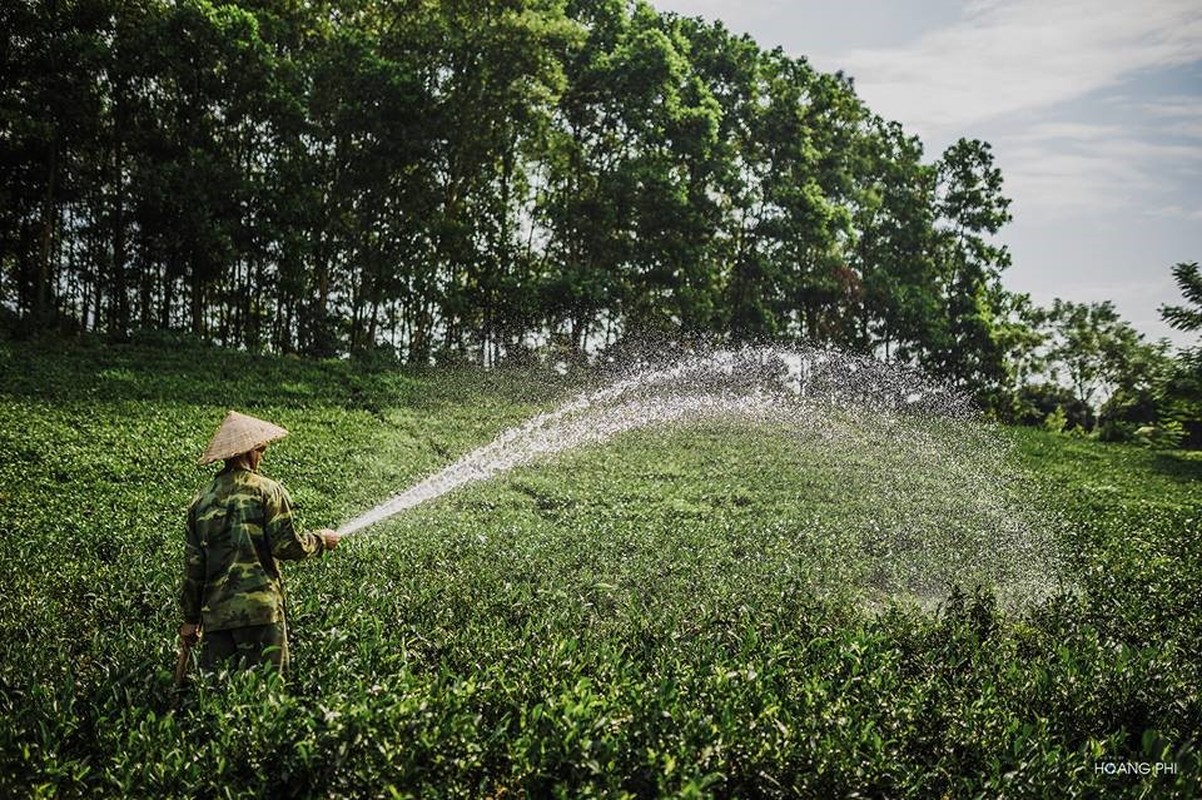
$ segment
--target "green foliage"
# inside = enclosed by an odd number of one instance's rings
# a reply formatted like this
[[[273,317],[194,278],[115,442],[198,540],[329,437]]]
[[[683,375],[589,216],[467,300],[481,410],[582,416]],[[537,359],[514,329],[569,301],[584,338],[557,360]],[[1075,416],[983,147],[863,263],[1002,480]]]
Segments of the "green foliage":
[[[1178,329],[1185,331],[1195,331],[1202,330],[1202,277],[1197,262],[1180,262],[1173,267],[1173,276],[1187,304],[1178,306],[1162,305],[1160,312],[1165,321]]]
[[[1135,431],[1136,437],[1149,446],[1155,448],[1172,449],[1180,446],[1185,436],[1184,426],[1179,422],[1171,419],[1154,426],[1146,426]]]
[[[1043,428],[1050,433],[1062,433],[1065,429],[1068,423],[1068,418],[1062,406],[1058,406],[1046,416],[1043,422]]]
[[[1202,446],[1202,343],[1181,350],[1160,386],[1157,399],[1159,418],[1190,427],[1189,444],[1196,448]],[[1162,306],[1160,312],[1165,321],[1176,328],[1187,331],[1198,331],[1202,326],[1202,279],[1196,262],[1182,262],[1174,266],[1173,273],[1185,301],[1183,306]]]
[[[716,24],[659,12],[646,2],[563,3],[558,0],[508,0],[486,4],[368,0],[340,3],[87,0],[67,3],[10,2],[0,14],[11,46],[0,52],[0,114],[7,126],[0,142],[0,329],[16,334],[98,332],[120,342],[146,329],[180,332],[247,351],[359,356],[383,346],[412,365],[533,361],[537,357],[583,361],[606,348],[660,341],[683,347],[702,339],[807,341],[833,344],[927,366],[952,382],[989,394],[1003,382],[999,274],[1008,257],[989,239],[1009,217],[987,143],[962,141],[926,165],[919,140],[871,113],[845,75],[819,73],[804,59],[769,50]]]
[[[990,144],[976,140],[961,139],[947,149],[937,164],[935,199],[936,229],[934,240],[936,281],[925,324],[928,332],[918,343],[918,360],[929,372],[975,394],[986,394],[990,388],[1005,385],[1005,357],[1001,339],[1005,331],[1001,321],[1007,296],[1000,284],[1001,274],[1011,263],[1006,247],[993,243],[992,238],[1010,219],[1008,198],[1003,195],[1001,171],[994,164]]]
[[[1148,436],[1135,437],[1135,432],[1144,427],[1160,429],[1162,435],[1154,437],[1160,446],[1174,440],[1173,414],[1167,401],[1176,368],[1165,339],[1151,344],[1117,313],[1110,302],[1085,304],[1056,299],[1050,308],[1035,308],[1023,297],[1013,310],[1012,329],[1010,405],[1001,412],[1003,418],[1025,424],[1039,424],[1055,407],[1064,410],[1069,426],[1082,428],[1105,441],[1148,441]]]
[[[1018,387],[1009,419],[1030,424],[1046,413],[1053,402],[1067,415],[1102,441],[1136,443],[1159,449],[1199,445],[1196,434],[1202,414],[1199,348],[1186,348],[1175,356],[1170,355],[1168,340],[1150,343],[1117,314],[1110,302],[1083,304],[1056,300],[1050,309],[1029,308],[1025,317],[1031,336],[1016,357],[1017,374],[1025,376],[1027,383]],[[1196,302],[1197,267],[1191,263],[1180,263],[1172,270],[1188,305],[1161,307],[1162,316],[1171,324],[1189,331],[1195,320],[1190,305]],[[1051,378],[1051,383],[1034,382],[1040,378]]]
[[[351,362],[267,358],[182,344],[178,348],[0,345],[0,521],[7,548],[0,590],[0,793],[6,796],[604,796],[608,797],[975,796],[1185,796],[1198,791],[1199,674],[1202,462],[1190,455],[1053,437],[1033,430],[993,433],[1013,440],[1013,468],[1027,476],[1026,513],[1050,515],[1064,551],[1064,586],[1033,603],[1010,606],[988,589],[964,583],[922,607],[887,593],[866,604],[857,573],[871,522],[947,503],[934,519],[954,519],[957,499],[905,484],[906,454],[866,427],[823,445],[723,425],[636,436],[454,493],[349,539],[331,559],[292,565],[287,574],[295,672],[286,684],[260,673],[211,678],[176,698],[171,685],[183,508],[205,473],[190,466],[228,406],[251,409],[294,432],[270,451],[264,470],[292,488],[302,525],[335,524],[467,451],[539,407],[555,389],[540,374],[371,370]],[[1174,775],[1108,777],[1097,769],[1106,760],[1174,763]]]

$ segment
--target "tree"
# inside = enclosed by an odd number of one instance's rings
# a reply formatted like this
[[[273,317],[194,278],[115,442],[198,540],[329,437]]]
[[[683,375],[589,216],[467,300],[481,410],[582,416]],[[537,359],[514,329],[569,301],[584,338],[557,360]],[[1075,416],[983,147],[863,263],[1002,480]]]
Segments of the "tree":
[[[983,400],[987,409],[1006,421],[1028,424],[1039,424],[1060,404],[1071,425],[1078,416],[1082,425],[1088,421],[1087,407],[1074,398],[1074,402],[1066,404],[1060,401],[1065,389],[1051,385],[1042,386],[1038,380],[1046,374],[1047,362],[1045,347],[1052,335],[1043,327],[1045,312],[1034,305],[1029,295],[1006,292],[1001,300],[1002,312],[996,323],[994,339],[1003,355],[1004,377]],[[1052,401],[1050,408],[1045,407],[1049,397]]]
[[[1163,375],[1167,347],[1166,343],[1150,343],[1118,314],[1111,302],[1077,303],[1056,299],[1051,309],[1042,314],[1048,343],[1044,356],[1047,374],[1054,380],[1063,381],[1072,391],[1077,401],[1096,412],[1112,399],[1120,404],[1151,390]]]
[[[1202,273],[1197,262],[1180,262],[1173,267],[1173,274],[1187,305],[1171,306],[1164,303],[1160,308],[1161,317],[1174,328],[1185,331],[1202,331]]]
[[[1011,261],[1007,249],[990,241],[1011,218],[1008,209],[1010,202],[1002,193],[1002,174],[994,164],[990,144],[981,141],[961,139],[945,151],[937,165],[937,189],[935,193],[937,294],[939,312],[934,316],[921,359],[929,369],[967,390],[979,393],[996,388],[1005,379],[1004,354],[997,337],[1004,293],[999,279]]]
[[[859,142],[862,168],[859,172],[854,222],[858,235],[852,257],[863,283],[863,299],[859,312],[857,343],[863,348],[875,347],[884,360],[914,361],[936,325],[933,317],[938,307],[932,289],[936,277],[934,219],[935,168],[921,163],[922,147],[919,138],[906,135],[898,123],[887,123],[875,116]]]
[[[686,20],[682,23],[689,39],[692,64],[717,104],[717,133],[712,150],[711,185],[706,193],[711,197],[714,231],[708,243],[709,270],[717,284],[713,324],[715,333],[731,337],[735,341],[774,339],[784,335],[785,324],[779,313],[779,300],[785,288],[779,262],[771,258],[760,231],[770,211],[764,187],[771,168],[765,145],[759,134],[770,94],[768,80],[770,54],[765,54],[747,35],[735,37],[720,24],[705,24],[698,20]]]
[[[1196,344],[1181,351],[1164,383],[1160,397],[1163,417],[1175,420],[1184,426],[1188,434],[1187,446],[1202,446],[1202,344]],[[1191,332],[1202,331],[1202,276],[1197,262],[1180,262],[1173,267],[1173,275],[1185,301],[1182,305],[1162,305],[1160,311],[1161,317],[1175,329]]]
[[[632,189],[633,234],[641,246],[632,251],[624,274],[620,303],[625,333],[635,335],[648,331],[692,339],[713,328],[718,288],[709,248],[717,228],[717,204],[712,196],[717,161],[718,103],[687,57],[690,46],[684,27],[674,20],[661,18],[649,5],[639,3],[634,10],[628,35],[612,55],[624,98],[639,98],[623,114],[625,124],[637,145],[624,168]]]

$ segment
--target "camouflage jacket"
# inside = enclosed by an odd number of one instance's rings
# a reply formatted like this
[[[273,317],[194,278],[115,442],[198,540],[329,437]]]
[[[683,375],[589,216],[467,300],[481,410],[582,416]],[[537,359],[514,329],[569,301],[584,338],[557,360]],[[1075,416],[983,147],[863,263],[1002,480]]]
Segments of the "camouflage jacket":
[[[188,509],[185,551],[185,576],[180,595],[184,622],[201,624],[209,631],[280,622],[283,618],[284,593],[277,559],[302,559],[322,555],[325,545],[319,534],[298,532],[294,524],[289,494],[280,483],[239,467],[228,468],[219,473],[193,500]]]

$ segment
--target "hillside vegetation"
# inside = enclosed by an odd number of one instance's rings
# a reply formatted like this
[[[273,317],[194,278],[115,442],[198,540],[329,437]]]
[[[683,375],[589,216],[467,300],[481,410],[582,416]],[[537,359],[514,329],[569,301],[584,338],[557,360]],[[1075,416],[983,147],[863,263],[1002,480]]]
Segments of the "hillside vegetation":
[[[262,470],[290,487],[303,526],[337,525],[549,405],[571,389],[566,379],[534,372],[406,371],[197,348],[0,343],[0,523],[5,548],[0,597],[0,796],[758,797],[1191,796],[1199,787],[1202,530],[1202,461],[1190,453],[1164,453],[1025,430],[991,430],[1021,493],[999,486],[998,497],[1055,539],[1036,599],[1011,602],[970,575],[924,596],[905,575],[872,569],[914,563],[879,556],[897,542],[865,539],[868,523],[927,514],[953,528],[958,508],[971,521],[976,507],[935,482],[907,501],[906,461],[883,446],[855,450],[735,423],[636,433],[453,492],[356,535],[322,562],[285,565],[294,669],[286,684],[259,674],[204,678],[178,696],[172,687],[184,507],[209,473],[194,462],[226,409],[235,408],[284,424],[293,434],[270,449]],[[1125,774],[1127,764],[1172,765],[1168,774]]]

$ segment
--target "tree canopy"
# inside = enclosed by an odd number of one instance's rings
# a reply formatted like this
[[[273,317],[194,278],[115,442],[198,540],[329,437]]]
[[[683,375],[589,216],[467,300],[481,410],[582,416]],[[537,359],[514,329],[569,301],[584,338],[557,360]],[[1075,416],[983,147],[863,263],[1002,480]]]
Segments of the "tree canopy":
[[[405,361],[455,360],[491,364],[544,351],[577,358],[651,334],[661,341],[768,339],[829,343],[919,365],[957,385],[978,391],[1004,385],[1006,296],[999,280],[1010,259],[993,238],[1010,217],[988,143],[963,139],[929,163],[918,140],[865,106],[846,75],[819,73],[807,63],[710,23],[658,12],[644,2],[553,0],[292,2],[288,0],[18,0],[0,10],[5,81],[0,87],[0,304],[11,325],[97,331],[120,338],[144,328],[186,331],[233,347],[324,355],[389,348]]]

